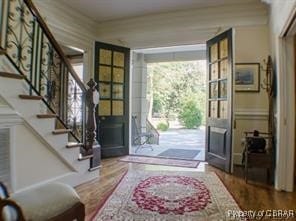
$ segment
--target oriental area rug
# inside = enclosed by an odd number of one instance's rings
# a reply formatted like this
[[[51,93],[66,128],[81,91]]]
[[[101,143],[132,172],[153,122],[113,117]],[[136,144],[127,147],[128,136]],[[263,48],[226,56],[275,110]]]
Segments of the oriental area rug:
[[[182,167],[195,168],[199,165],[200,161],[195,160],[177,159],[173,159],[161,157],[149,157],[133,155],[130,155],[120,159],[119,161],[136,163],[147,164],[159,165],[172,166]]]
[[[155,171],[129,170],[121,181],[95,214],[91,220],[96,221],[172,221],[211,221],[234,220],[246,220],[238,217],[234,219],[233,214],[239,214],[241,210],[231,195],[215,173],[195,172],[165,171]]]

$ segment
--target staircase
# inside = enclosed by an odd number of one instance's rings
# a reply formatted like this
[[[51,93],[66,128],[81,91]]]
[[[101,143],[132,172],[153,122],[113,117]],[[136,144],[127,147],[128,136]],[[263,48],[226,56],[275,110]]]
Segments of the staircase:
[[[34,134],[38,135],[39,139],[53,151],[60,159],[64,163],[73,171],[59,179],[74,186],[92,179],[98,176],[98,172],[92,172],[90,167],[93,156],[88,144],[93,142],[86,139],[86,133],[93,133],[85,130],[86,115],[85,94],[87,90],[84,84],[75,72],[37,10],[30,0],[21,0],[17,1],[3,0],[3,4],[0,7],[2,12],[1,25],[0,72],[0,94],[9,105],[13,109],[19,114],[25,123]]]

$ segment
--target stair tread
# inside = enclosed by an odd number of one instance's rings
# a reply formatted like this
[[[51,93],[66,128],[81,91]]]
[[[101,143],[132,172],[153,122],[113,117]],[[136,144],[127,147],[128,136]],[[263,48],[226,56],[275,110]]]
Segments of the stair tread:
[[[23,80],[21,79],[25,79],[25,76],[23,75],[13,73],[5,72],[0,72],[0,77],[4,77],[9,78]]]
[[[40,96],[33,95],[29,95],[21,94],[23,95],[19,95],[19,98],[23,99],[34,100],[40,100],[44,97]]]
[[[71,129],[57,129],[51,132],[54,134],[63,134],[68,133],[72,131]]]
[[[37,114],[37,118],[55,118],[58,116],[55,114]]]
[[[74,142],[69,142],[66,146],[66,148],[71,148],[80,147],[84,144],[80,143]]]

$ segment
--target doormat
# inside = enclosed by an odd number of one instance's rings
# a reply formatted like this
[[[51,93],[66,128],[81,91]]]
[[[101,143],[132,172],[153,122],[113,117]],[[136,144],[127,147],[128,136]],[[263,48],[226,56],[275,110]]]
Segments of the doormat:
[[[158,156],[163,157],[173,158],[182,159],[188,159],[192,160],[193,159],[201,152],[200,150],[182,149],[167,149],[167,150],[159,154],[158,155]]]
[[[178,221],[182,220],[193,221],[218,220],[246,220],[246,218],[238,216],[236,218],[229,210],[239,214],[243,214],[237,203],[218,177],[214,172],[195,172],[173,171],[146,171],[133,169],[129,171],[117,186],[113,192],[103,202],[94,215],[91,220],[96,221],[113,220],[111,221],[132,220],[138,220],[153,221],[157,220],[168,221]]]
[[[200,161],[194,160],[190,160],[174,159],[170,159],[159,157],[150,157],[142,156],[130,155],[120,159],[119,161],[126,162],[138,163],[143,164],[147,164],[160,165],[169,166],[184,167],[191,168],[195,168],[199,165]]]

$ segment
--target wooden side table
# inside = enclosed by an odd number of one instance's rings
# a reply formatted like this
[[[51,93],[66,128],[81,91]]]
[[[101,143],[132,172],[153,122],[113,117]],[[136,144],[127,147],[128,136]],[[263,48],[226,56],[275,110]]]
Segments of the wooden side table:
[[[270,180],[270,176],[273,169],[273,137],[271,133],[267,133],[259,132],[259,136],[253,136],[253,132],[245,132],[245,148],[244,155],[245,159],[244,166],[244,171],[245,181],[248,182],[248,169],[251,168],[262,168],[266,169],[267,173],[267,179],[268,183]],[[265,151],[266,152],[260,153],[250,151],[250,143],[249,141],[253,139],[259,139],[264,138],[266,142]]]

